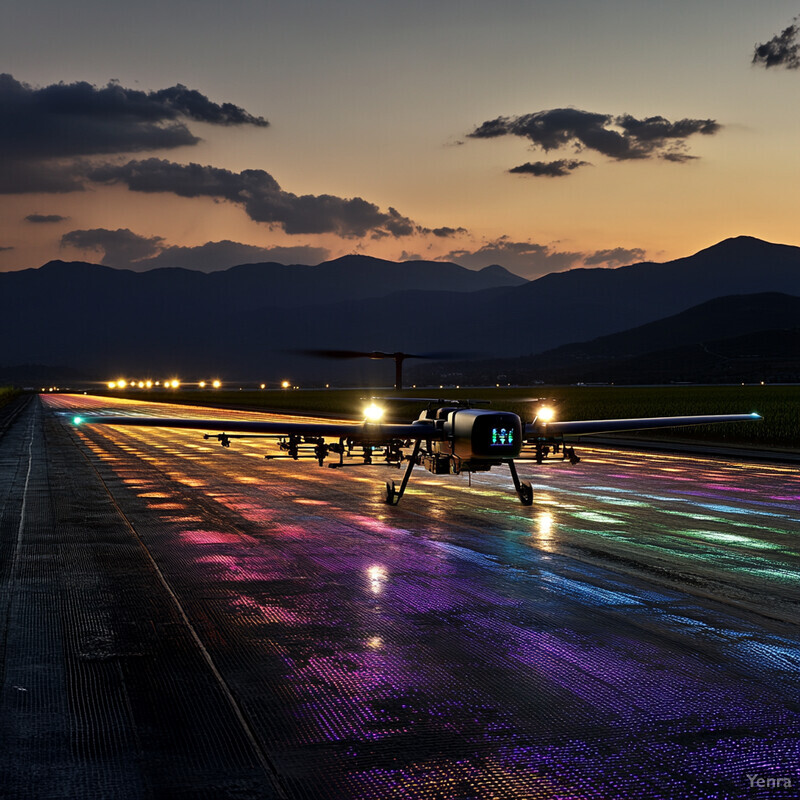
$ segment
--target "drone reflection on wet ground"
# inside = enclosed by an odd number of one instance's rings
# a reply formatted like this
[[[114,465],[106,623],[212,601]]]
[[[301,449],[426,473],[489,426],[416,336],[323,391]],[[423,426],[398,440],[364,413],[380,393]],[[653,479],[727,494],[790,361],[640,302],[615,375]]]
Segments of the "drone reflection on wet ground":
[[[580,448],[581,464],[520,465],[535,491],[533,507],[520,506],[505,468],[467,478],[432,476],[418,468],[399,507],[383,505],[383,481],[398,474],[389,468],[323,469],[315,463],[265,462],[257,440],[222,449],[190,431],[92,426],[69,432],[72,441],[87,454],[181,606],[248,722],[285,795],[294,798],[713,798],[760,796],[749,776],[800,781],[800,640],[794,628],[800,599],[800,479],[790,467],[686,456]],[[87,407],[86,398],[47,398],[50,408]]]

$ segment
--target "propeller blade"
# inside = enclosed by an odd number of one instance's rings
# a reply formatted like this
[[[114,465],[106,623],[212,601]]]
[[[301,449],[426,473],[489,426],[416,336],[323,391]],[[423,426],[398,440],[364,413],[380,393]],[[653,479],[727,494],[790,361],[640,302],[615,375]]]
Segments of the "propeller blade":
[[[338,359],[360,358],[364,357],[371,358],[384,358],[393,357],[392,355],[376,351],[372,352],[338,349],[301,349],[299,350],[290,350],[285,352],[294,354],[325,358]]]
[[[381,359],[385,358],[390,359],[400,358],[407,359],[453,360],[460,359],[464,360],[476,357],[476,353],[461,351],[433,351],[421,353],[407,353],[400,351],[394,352],[349,350],[343,349],[299,349],[284,351],[289,353],[303,355],[336,359],[363,358]]]
[[[463,360],[474,359],[478,354],[473,352],[459,351],[431,351],[422,353],[409,353],[401,354],[408,358],[438,360]]]

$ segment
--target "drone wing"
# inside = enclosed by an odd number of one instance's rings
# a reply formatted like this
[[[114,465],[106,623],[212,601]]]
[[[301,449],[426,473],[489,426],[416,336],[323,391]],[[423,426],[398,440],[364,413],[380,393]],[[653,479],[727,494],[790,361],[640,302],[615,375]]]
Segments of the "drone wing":
[[[753,421],[763,419],[758,413],[744,414],[683,416],[620,419],[573,421],[554,421],[546,423],[535,422],[526,425],[526,436],[539,437],[597,434],[648,429],[666,428],[719,423]]]
[[[398,425],[375,423],[310,423],[245,420],[203,419],[115,415],[80,414],[73,417],[73,423],[78,426],[89,424],[174,428],[221,432],[229,434],[291,436],[319,438],[338,438],[352,441],[387,442],[394,440],[438,440],[444,438],[442,431],[425,422]]]

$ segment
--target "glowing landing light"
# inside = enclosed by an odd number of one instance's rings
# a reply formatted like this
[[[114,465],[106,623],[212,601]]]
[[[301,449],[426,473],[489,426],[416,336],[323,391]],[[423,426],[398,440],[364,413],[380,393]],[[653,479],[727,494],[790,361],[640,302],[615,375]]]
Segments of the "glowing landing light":
[[[379,422],[382,418],[384,413],[384,409],[374,403],[364,408],[364,417],[367,422]]]
[[[555,413],[554,409],[550,407],[543,406],[538,410],[537,415],[537,420],[544,422],[548,422],[553,420]]]

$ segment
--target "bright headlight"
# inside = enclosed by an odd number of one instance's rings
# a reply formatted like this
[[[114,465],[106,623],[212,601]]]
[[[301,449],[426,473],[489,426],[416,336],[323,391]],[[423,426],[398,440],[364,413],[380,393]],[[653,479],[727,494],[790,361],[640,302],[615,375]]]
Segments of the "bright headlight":
[[[540,408],[537,413],[537,420],[545,423],[553,420],[555,416],[555,412],[553,408],[544,406]]]
[[[377,422],[381,420],[384,413],[384,409],[374,403],[364,408],[364,414],[366,422]]]

